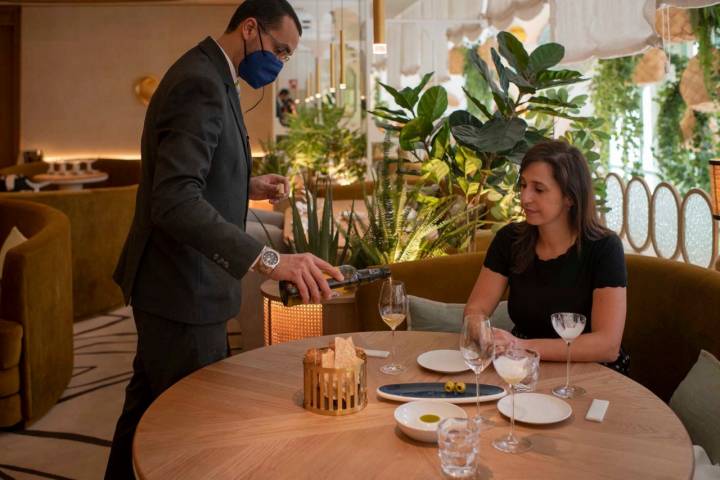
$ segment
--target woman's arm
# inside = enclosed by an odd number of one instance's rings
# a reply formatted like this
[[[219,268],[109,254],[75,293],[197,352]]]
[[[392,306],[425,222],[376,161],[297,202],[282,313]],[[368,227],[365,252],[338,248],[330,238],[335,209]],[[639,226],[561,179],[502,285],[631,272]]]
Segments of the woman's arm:
[[[616,360],[618,356],[623,333],[626,315],[626,287],[607,287],[595,289],[593,293],[592,320],[592,332],[579,336],[572,344],[572,360],[576,361],[597,362],[611,362]],[[566,359],[566,345],[563,339],[516,339],[515,341],[522,347],[538,351],[542,360],[557,361],[562,361]],[[515,338],[508,334],[498,332],[497,336],[501,343],[511,341]]]
[[[493,313],[507,286],[508,282],[508,278],[503,275],[483,266],[469,298],[464,311],[464,315],[481,313],[489,317]]]

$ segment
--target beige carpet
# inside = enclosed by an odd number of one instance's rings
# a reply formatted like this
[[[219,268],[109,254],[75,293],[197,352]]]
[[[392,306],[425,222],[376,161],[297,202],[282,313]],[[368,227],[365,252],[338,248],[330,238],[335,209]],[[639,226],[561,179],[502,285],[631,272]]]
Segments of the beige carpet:
[[[132,361],[136,347],[136,334],[131,308],[123,308],[93,319],[77,322],[74,326],[74,370],[73,377],[58,403],[43,417],[24,430],[0,431],[0,479],[102,479],[104,472],[115,424],[122,408],[125,387],[132,373]],[[236,330],[230,336],[231,347],[236,347],[239,334]],[[228,329],[234,331],[232,323]]]

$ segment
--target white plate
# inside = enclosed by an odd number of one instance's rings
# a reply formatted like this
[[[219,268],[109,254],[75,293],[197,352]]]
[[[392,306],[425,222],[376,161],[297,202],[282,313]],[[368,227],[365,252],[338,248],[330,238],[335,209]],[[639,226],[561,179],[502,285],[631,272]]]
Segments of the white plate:
[[[448,393],[444,391],[444,382],[422,382],[420,383],[392,384],[379,386],[376,391],[377,395],[382,398],[394,401],[406,402],[419,401],[438,401],[456,404],[476,403],[475,388],[475,384],[471,382],[466,383],[466,392],[462,394]],[[499,386],[480,384],[481,395],[479,399],[480,402],[486,402],[496,400],[506,395],[506,390]]]
[[[470,370],[465,362],[459,350],[433,350],[421,354],[416,358],[419,365],[427,369],[443,373],[458,373]]]
[[[437,428],[439,424],[443,419],[452,417],[463,418],[467,418],[466,412],[461,408],[447,402],[431,401],[414,401],[402,405],[396,408],[394,414],[395,419],[401,431],[413,439],[424,442],[433,443],[437,441]],[[421,420],[420,417],[429,414],[436,415],[440,419],[436,422],[429,423]]]
[[[560,422],[568,418],[572,415],[572,408],[568,403],[554,396],[536,393],[520,393],[515,395],[515,420],[521,422],[533,424],[550,424]],[[497,402],[497,408],[501,413],[509,418],[512,412],[511,396],[509,395]]]

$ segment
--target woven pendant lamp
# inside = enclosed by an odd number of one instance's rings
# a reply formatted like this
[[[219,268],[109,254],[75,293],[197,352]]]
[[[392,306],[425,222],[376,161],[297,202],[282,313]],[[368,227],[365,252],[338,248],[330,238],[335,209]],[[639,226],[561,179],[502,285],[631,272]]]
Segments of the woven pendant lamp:
[[[695,39],[690,18],[686,9],[671,7],[667,7],[667,12],[665,8],[657,9],[655,16],[655,30],[664,40],[672,42],[684,42],[691,41]]]
[[[667,61],[667,55],[661,48],[651,48],[643,55],[636,65],[633,75],[633,82],[639,85],[643,85],[655,83],[663,80],[665,76],[665,68]]]
[[[481,45],[477,48],[477,52],[481,59],[483,59],[488,65],[491,71],[495,71],[495,68],[491,53],[491,48],[495,48],[497,50],[498,47],[496,39],[492,37],[490,37]]]
[[[693,137],[696,124],[696,118],[694,112],[691,108],[686,108],[685,112],[682,117],[679,125],[682,135],[684,143],[687,144],[691,142]]]
[[[704,75],[697,56],[690,59],[685,70],[682,75],[680,85],[680,92],[682,97],[687,105],[694,110],[708,113],[717,111],[718,106],[711,98],[705,86],[704,79]]]
[[[463,73],[466,51],[464,47],[457,46],[449,50],[448,59],[448,71],[450,74],[459,75]]]

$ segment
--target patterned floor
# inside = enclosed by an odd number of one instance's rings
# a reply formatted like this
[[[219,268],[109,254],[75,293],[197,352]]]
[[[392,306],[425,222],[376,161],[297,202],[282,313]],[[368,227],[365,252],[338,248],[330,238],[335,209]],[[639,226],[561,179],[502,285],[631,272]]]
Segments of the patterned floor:
[[[136,346],[136,334],[131,308],[123,308],[93,319],[77,322],[74,326],[74,373],[69,385],[57,404],[44,416],[25,430],[13,431],[0,431],[0,479],[59,479],[102,479],[116,422],[122,407],[125,387],[132,373],[132,361]],[[230,333],[231,347],[235,345],[240,333]]]

